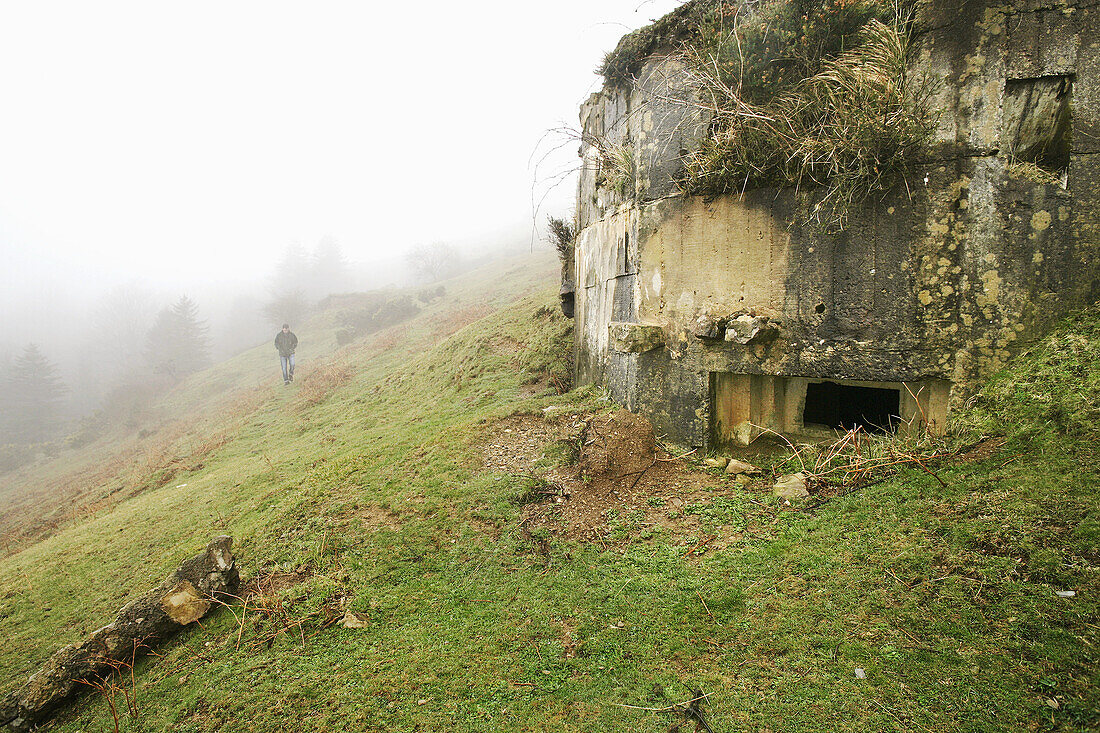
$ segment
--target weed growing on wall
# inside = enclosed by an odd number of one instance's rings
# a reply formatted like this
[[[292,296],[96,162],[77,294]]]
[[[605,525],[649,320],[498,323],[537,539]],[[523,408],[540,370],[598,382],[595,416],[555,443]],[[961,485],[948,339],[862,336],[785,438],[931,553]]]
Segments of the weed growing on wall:
[[[574,223],[549,215],[547,225],[548,233],[559,259],[563,264],[569,261],[573,251],[576,233],[576,228]]]
[[[627,139],[620,143],[612,144],[602,140],[598,142],[597,146],[599,151],[599,171],[597,177],[597,185],[615,193],[621,198],[625,198],[632,190],[635,179],[635,164],[633,146],[631,141]]]
[[[907,0],[773,0],[769,2],[691,2],[651,27],[626,38],[602,67],[610,83],[623,83],[646,55],[664,50],[682,55],[690,70],[689,85],[696,90],[697,104],[711,116],[710,132],[696,149],[687,153],[681,185],[686,193],[705,195],[736,193],[759,186],[812,186],[822,191],[811,217],[831,230],[843,229],[851,209],[872,195],[890,189],[897,175],[924,150],[934,124],[928,105],[930,86],[927,80],[911,78],[906,66],[913,4]]]

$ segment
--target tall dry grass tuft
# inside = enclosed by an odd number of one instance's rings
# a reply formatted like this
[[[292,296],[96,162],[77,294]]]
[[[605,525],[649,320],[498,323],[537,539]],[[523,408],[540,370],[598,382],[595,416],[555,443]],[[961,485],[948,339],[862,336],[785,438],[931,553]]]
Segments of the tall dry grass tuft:
[[[712,115],[711,132],[697,149],[686,156],[683,186],[687,192],[704,194],[739,193],[755,185],[819,186],[823,193],[811,216],[829,230],[843,229],[853,208],[877,192],[885,192],[910,162],[918,158],[929,141],[935,121],[930,109],[931,84],[927,78],[911,78],[907,72],[908,36],[903,23],[888,24],[872,18],[856,34],[855,46],[833,58],[822,59],[818,71],[759,104],[746,100],[740,82],[721,72],[718,58],[688,46],[685,50],[691,70],[691,83],[699,92],[699,105]]]
[[[391,350],[400,344],[408,341],[408,332],[409,330],[407,325],[397,325],[379,332],[368,342],[368,347],[371,352],[383,352]]]
[[[437,343],[465,327],[486,317],[496,311],[494,307],[484,304],[479,304],[453,310],[441,315],[438,321],[438,326],[436,334],[436,343]]]
[[[354,373],[351,365],[345,362],[329,361],[323,361],[316,364],[309,370],[302,374],[298,382],[298,389],[293,401],[294,406],[299,409],[304,409],[321,403],[333,392],[350,381]]]
[[[554,247],[559,259],[563,264],[569,261],[572,255],[575,241],[576,229],[575,224],[553,216],[548,216],[547,226],[551,242]]]

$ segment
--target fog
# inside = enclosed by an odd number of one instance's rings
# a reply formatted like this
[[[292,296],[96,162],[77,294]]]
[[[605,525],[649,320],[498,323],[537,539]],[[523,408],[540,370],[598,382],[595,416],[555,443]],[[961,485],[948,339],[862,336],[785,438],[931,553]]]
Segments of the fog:
[[[322,242],[337,245],[344,266],[338,288],[357,291],[410,281],[404,254],[427,243],[444,242],[470,261],[499,249],[546,247],[539,229],[547,214],[571,214],[577,142],[547,131],[576,126],[577,107],[601,82],[593,70],[623,34],[673,9],[678,0],[524,3],[196,2],[184,4],[129,2],[45,2],[4,4],[0,15],[0,211],[0,366],[7,371],[29,343],[35,343],[69,387],[64,412],[67,420],[95,409],[110,385],[141,365],[142,339],[158,313],[187,295],[208,327],[213,359],[220,359],[271,338],[275,328],[263,308],[276,294],[279,265],[294,248],[310,259]]]

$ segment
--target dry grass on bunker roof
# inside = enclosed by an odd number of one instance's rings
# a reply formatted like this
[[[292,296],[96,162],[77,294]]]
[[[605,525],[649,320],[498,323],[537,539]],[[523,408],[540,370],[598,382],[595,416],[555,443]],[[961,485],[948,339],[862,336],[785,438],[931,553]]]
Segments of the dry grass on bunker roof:
[[[793,186],[820,190],[810,217],[830,230],[845,228],[850,211],[869,197],[890,190],[899,175],[922,156],[935,121],[928,104],[930,86],[926,78],[912,78],[907,67],[912,3],[881,0],[775,0],[759,4],[690,2],[648,27],[626,37],[604,63],[603,71],[611,84],[626,84],[647,55],[661,51],[677,54],[687,62],[689,86],[694,88],[698,107],[711,117],[710,129],[698,147],[687,154],[681,184],[686,192],[704,195],[735,193],[761,186]]]

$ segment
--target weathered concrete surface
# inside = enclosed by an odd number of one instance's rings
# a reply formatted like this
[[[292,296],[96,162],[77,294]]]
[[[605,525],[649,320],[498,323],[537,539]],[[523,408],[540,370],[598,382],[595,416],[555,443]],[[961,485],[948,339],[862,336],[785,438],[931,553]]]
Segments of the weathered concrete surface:
[[[664,337],[662,329],[657,326],[647,326],[642,324],[632,323],[612,322],[609,326],[610,349],[625,353],[643,353],[663,346]]]
[[[902,393],[903,421],[918,419],[942,431],[952,404],[964,399],[1021,346],[1037,338],[1062,315],[1100,295],[1100,77],[1100,5],[1074,0],[978,0],[960,5],[946,0],[926,0],[921,7],[911,73],[933,78],[938,119],[931,152],[885,196],[855,211],[845,231],[832,235],[806,224],[818,195],[814,190],[759,190],[711,199],[678,195],[672,180],[682,151],[691,146],[706,125],[698,109],[678,102],[691,96],[677,82],[683,71],[673,59],[652,59],[631,90],[609,89],[595,95],[581,109],[586,138],[633,147],[638,174],[624,196],[600,186],[597,145],[582,146],[586,163],[578,188],[578,234],[575,253],[577,381],[603,384],[628,408],[643,411],[671,442],[697,446],[733,439],[750,419],[751,399],[733,426],[718,425],[715,383],[726,375],[765,378],[745,394],[770,389],[782,397],[758,398],[759,423],[776,430],[799,430],[798,393],[810,379],[893,386]],[[664,332],[664,348],[626,355],[611,348],[608,326],[631,321]],[[730,323],[745,315],[780,325],[765,338],[730,335]]]
[[[39,724],[61,703],[84,686],[79,680],[94,680],[116,669],[120,663],[127,664],[189,624],[198,620],[209,610],[213,599],[237,591],[239,575],[231,549],[232,539],[226,535],[213,538],[204,551],[183,564],[158,586],[124,607],[114,621],[94,632],[84,641],[61,648],[18,690],[0,703],[0,728],[20,731],[29,730]]]

